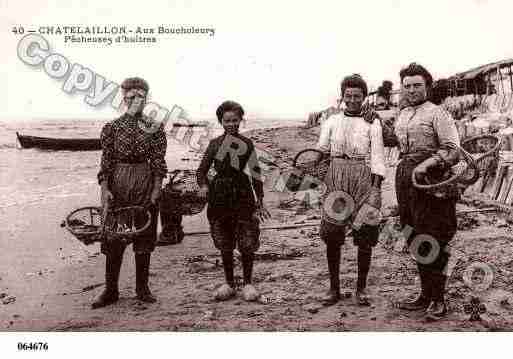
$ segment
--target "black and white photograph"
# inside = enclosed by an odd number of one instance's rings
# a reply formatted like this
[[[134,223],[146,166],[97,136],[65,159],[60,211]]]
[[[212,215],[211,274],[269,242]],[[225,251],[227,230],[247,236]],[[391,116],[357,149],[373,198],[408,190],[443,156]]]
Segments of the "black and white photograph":
[[[507,348],[507,338],[496,332],[513,332],[513,40],[511,36],[512,2],[499,0],[413,1],[216,1],[184,0],[154,1],[0,0],[0,241],[0,351],[16,356],[28,351],[56,357],[172,355],[227,357],[358,355],[413,355],[417,357],[492,355],[497,346],[480,340],[496,340]]]

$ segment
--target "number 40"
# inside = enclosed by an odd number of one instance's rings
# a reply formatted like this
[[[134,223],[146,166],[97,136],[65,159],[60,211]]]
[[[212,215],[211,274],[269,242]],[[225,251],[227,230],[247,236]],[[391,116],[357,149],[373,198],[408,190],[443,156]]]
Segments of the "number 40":
[[[25,32],[23,27],[21,26],[17,27],[13,27],[12,29],[12,32],[17,35],[23,35],[24,33]]]

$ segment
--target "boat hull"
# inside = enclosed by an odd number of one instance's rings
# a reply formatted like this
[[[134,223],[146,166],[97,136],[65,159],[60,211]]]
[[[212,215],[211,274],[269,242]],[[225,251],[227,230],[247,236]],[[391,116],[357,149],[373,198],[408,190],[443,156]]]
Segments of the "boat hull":
[[[16,134],[22,148],[35,148],[49,150],[88,151],[94,151],[101,150],[101,146],[100,139],[90,139],[68,138],[53,138],[30,136],[22,135],[17,132]]]

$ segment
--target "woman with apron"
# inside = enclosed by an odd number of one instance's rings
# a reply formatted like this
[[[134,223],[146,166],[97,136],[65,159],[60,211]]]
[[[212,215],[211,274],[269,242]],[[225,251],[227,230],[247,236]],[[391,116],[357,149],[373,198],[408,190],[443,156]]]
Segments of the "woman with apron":
[[[137,205],[148,207],[152,216],[150,226],[133,240],[136,266],[136,295],[140,301],[152,303],[156,301],[148,286],[148,281],[151,252],[155,249],[158,213],[157,201],[160,195],[163,179],[167,174],[165,159],[167,141],[162,126],[156,128],[154,123],[142,113],[149,88],[145,80],[138,78],[128,78],[121,85],[123,93],[124,103],[129,109],[119,118],[104,125],[101,134],[102,155],[101,162],[101,169],[97,176],[101,187],[102,206],[109,200],[110,209]],[[116,302],[119,297],[118,282],[124,251],[126,246],[123,242],[114,239],[102,241],[101,250],[106,256],[105,289],[93,303],[92,308],[99,308]]]
[[[335,304],[340,298],[340,284],[339,273],[340,269],[341,247],[344,243],[348,225],[354,224],[358,213],[365,206],[379,210],[381,206],[381,182],[385,178],[386,170],[384,159],[383,137],[381,123],[371,111],[362,111],[362,105],[368,93],[366,84],[360,75],[355,74],[344,78],[341,84],[341,93],[345,108],[343,112],[333,115],[323,123],[317,147],[322,151],[331,153],[331,164],[325,179],[327,190],[324,201],[320,232],[320,237],[326,244],[328,266],[330,277],[330,291],[322,298],[325,305]],[[356,296],[359,305],[369,305],[368,296],[365,289],[372,256],[372,248],[377,244],[379,232],[376,224],[367,224],[353,230],[354,245],[358,246]],[[338,216],[346,210],[347,216]]]
[[[406,310],[426,310],[426,320],[437,320],[446,315],[447,309],[443,299],[447,277],[443,272],[450,257],[446,247],[455,234],[457,225],[456,210],[457,193],[450,194],[444,198],[439,198],[414,187],[412,181],[412,173],[421,181],[430,170],[442,173],[458,162],[459,156],[458,148],[460,141],[454,121],[448,112],[428,100],[428,94],[432,86],[433,80],[431,74],[421,65],[414,63],[400,71],[403,102],[405,106],[401,111],[395,125],[395,135],[401,154],[396,173],[396,190],[401,224],[403,228],[403,233],[410,234],[407,239],[417,263],[421,286],[421,293],[414,299],[399,303],[399,307]]]

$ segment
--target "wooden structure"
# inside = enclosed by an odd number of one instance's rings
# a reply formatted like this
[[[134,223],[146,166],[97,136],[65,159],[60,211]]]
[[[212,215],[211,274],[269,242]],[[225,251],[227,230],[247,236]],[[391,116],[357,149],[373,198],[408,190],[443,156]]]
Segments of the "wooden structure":
[[[436,81],[433,86],[433,101],[438,104],[448,97],[454,97],[472,94],[484,98],[495,94],[503,98],[503,102],[506,101],[507,94],[511,95],[513,87],[513,58],[491,63],[474,68],[464,72],[458,73],[446,79],[440,79]]]

